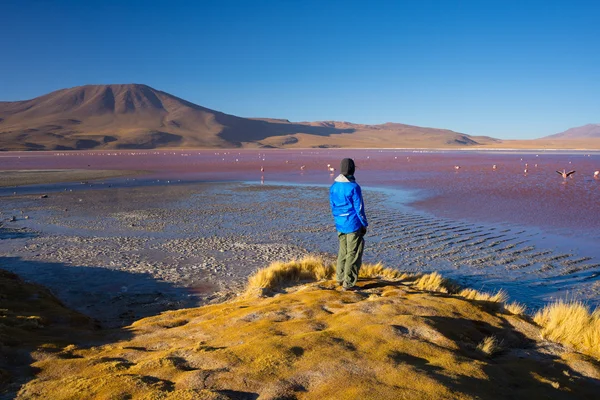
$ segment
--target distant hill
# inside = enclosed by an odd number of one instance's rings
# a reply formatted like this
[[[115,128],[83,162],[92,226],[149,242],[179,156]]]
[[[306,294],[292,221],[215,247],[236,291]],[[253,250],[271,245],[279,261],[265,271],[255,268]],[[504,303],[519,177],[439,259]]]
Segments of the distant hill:
[[[541,138],[542,139],[595,139],[600,138],[600,124],[588,124],[583,126],[571,128],[563,132]]]
[[[459,147],[496,143],[500,141],[487,137],[475,137],[447,130],[390,123],[379,125],[365,125],[332,121],[294,123],[284,119],[241,118],[197,105],[172,95],[141,84],[121,84],[117,85],[89,85],[60,90],[27,101],[0,102],[0,150],[133,149],[148,149],[162,147],[179,148],[286,147]]]

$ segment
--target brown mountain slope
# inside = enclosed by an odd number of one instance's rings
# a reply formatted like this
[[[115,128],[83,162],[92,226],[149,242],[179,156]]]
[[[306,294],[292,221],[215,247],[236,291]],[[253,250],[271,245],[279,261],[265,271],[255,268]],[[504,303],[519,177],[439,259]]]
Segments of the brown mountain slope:
[[[541,138],[542,139],[589,139],[600,138],[600,124],[588,124],[583,126],[571,128],[563,132]]]
[[[298,148],[317,147],[352,147],[375,148],[397,147],[412,148],[439,148],[466,147],[502,143],[499,140],[483,136],[472,136],[444,129],[428,128],[396,123],[387,123],[379,125],[372,125],[356,124],[348,122],[330,121],[321,121],[317,122],[304,122],[300,124],[318,128],[338,129],[339,134],[322,137],[301,132],[291,135],[271,137],[263,140],[262,143],[276,147],[294,147]]]
[[[473,137],[451,131],[398,124],[366,125],[330,121],[297,123],[276,119],[254,119],[242,118],[205,108],[145,85],[135,84],[118,85],[90,85],[60,90],[30,100],[13,102],[0,102],[0,150],[110,149],[156,148],[160,147],[183,148],[278,147],[460,147],[498,142],[493,138]]]

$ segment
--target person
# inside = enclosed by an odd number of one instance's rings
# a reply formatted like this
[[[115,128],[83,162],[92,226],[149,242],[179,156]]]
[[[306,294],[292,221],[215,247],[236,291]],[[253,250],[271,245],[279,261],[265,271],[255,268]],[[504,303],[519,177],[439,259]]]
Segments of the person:
[[[343,290],[354,290],[358,278],[359,270],[361,266],[364,247],[364,237],[367,231],[368,224],[365,212],[363,199],[360,186],[355,181],[355,162],[349,158],[344,158],[341,162],[340,169],[341,173],[330,187],[330,204],[339,240],[339,248],[337,261],[336,276],[338,284],[342,285]]]

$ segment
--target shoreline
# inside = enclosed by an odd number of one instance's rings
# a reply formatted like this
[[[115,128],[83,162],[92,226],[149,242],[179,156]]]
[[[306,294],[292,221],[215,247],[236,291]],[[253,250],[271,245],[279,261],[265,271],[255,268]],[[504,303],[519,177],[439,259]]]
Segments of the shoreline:
[[[148,171],[132,170],[97,170],[75,169],[54,169],[10,170],[2,169],[0,173],[2,176],[2,181],[0,181],[0,188],[15,187],[24,187],[43,184],[54,184],[69,183],[81,181],[96,180],[134,176],[146,173]]]

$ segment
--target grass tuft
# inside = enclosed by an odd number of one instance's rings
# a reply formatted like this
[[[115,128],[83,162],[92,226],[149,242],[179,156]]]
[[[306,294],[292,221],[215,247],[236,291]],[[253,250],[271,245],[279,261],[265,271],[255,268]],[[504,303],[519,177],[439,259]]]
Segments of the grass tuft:
[[[412,277],[412,275],[398,271],[398,270],[383,267],[381,263],[375,264],[366,264],[361,267],[359,271],[359,278],[380,278],[394,280],[403,280]]]
[[[505,304],[505,310],[514,315],[522,316],[525,315],[526,311],[526,306],[523,304],[516,302],[511,302],[513,303]]]
[[[501,351],[501,345],[498,341],[495,336],[487,336],[478,344],[477,349],[488,356],[492,356],[497,353]]]
[[[568,302],[560,300],[556,302],[548,305],[536,313],[532,320],[542,327],[541,333],[543,338],[566,345],[570,346],[581,352],[600,359],[600,309],[596,309],[592,313],[587,306],[580,302]]]
[[[274,262],[268,267],[260,270],[248,278],[247,290],[250,291],[257,289],[275,289],[291,282],[308,281],[314,281],[331,278],[334,273],[334,269],[333,265],[326,265],[322,258],[309,256],[299,260],[295,260],[288,262]]]
[[[468,288],[467,288],[460,291],[458,295],[467,299],[472,300],[483,301],[497,303],[504,303],[507,301],[508,297],[507,293],[503,290],[499,290],[496,294],[491,294],[486,292],[482,292]]]
[[[449,280],[442,277],[437,271],[432,273],[423,275],[414,284],[418,289],[422,290],[445,293],[453,293],[457,291],[457,286]]]
[[[313,256],[309,256],[302,259],[285,262],[278,261],[272,263],[269,267],[259,270],[248,279],[247,292],[253,292],[257,290],[266,289],[274,290],[293,283],[304,282],[317,281],[325,279],[333,279],[335,272],[335,266],[331,264],[326,264],[322,258]],[[359,271],[359,278],[379,278],[393,280],[404,280],[413,276],[390,268],[386,268],[380,263],[375,264],[363,264]]]

